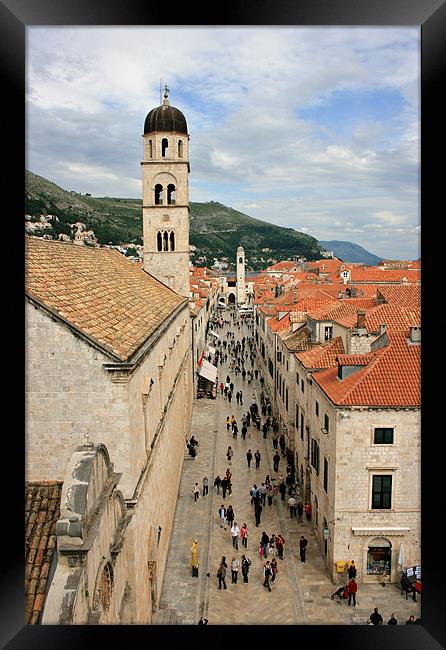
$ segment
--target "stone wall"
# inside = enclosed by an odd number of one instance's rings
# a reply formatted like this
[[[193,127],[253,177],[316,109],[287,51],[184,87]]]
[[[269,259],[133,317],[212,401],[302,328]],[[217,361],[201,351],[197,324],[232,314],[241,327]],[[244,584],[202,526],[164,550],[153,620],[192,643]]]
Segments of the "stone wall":
[[[130,425],[128,413],[128,402],[125,385],[110,382],[102,364],[111,360],[71,332],[66,325],[55,320],[26,301],[26,334],[25,381],[26,397],[25,410],[26,456],[25,463],[27,480],[64,479],[66,464],[77,446],[84,442],[84,434],[88,432],[91,440],[103,442],[108,448],[116,463],[116,470],[126,475],[131,474],[130,445]]]

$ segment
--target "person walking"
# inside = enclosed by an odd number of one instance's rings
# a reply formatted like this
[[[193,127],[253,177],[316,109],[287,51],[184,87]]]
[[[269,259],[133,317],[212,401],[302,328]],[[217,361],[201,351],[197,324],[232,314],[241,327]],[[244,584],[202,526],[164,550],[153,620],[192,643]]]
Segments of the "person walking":
[[[240,390],[240,405],[243,405],[243,392],[244,391]]]
[[[270,580],[272,576],[271,566],[269,561],[266,561],[266,562],[263,568],[263,573],[264,579],[263,586],[267,588],[268,588],[269,593],[270,591],[271,593]]]
[[[297,504],[296,500],[292,495],[288,500],[288,506],[290,513],[290,518],[291,518],[295,517]]]
[[[242,555],[241,558],[241,569],[243,577],[244,583],[244,584],[248,583],[248,578],[249,570],[251,565],[251,561],[244,555]]]
[[[220,494],[220,489],[221,479],[219,475],[217,475],[214,480],[214,486],[217,490],[217,494]]]
[[[299,500],[298,504],[297,502],[297,507],[298,523],[303,523],[302,516],[303,518],[304,505],[302,500]]]
[[[247,451],[246,456],[248,467],[249,469],[252,459],[253,455],[252,454],[251,449],[248,449],[248,453]]]
[[[262,483],[259,489],[261,500],[263,507],[266,503],[266,500],[267,488],[264,483]]]
[[[273,487],[271,483],[269,483],[267,487],[267,493],[268,505],[271,506],[272,506],[273,501],[274,491]]]
[[[232,530],[232,525],[235,517],[232,505],[228,505],[228,507],[226,511],[226,520],[228,525]]]
[[[200,490],[198,482],[196,482],[193,488],[194,500],[195,503],[198,500],[200,492]]]
[[[231,534],[233,547],[237,550],[238,550],[238,541],[240,532],[240,528],[238,527],[237,522],[234,522],[233,526],[231,528]]]
[[[228,447],[226,454],[227,458],[229,464],[231,464],[231,462],[233,455],[233,451],[231,447],[232,446],[228,446]]]
[[[276,451],[276,452],[273,457],[274,472],[275,470],[276,474],[279,470],[279,465],[281,458],[280,454]]]
[[[235,439],[237,439],[238,429],[238,427],[237,422],[234,422],[232,426],[232,431],[234,440]]]
[[[221,479],[222,495],[224,500],[226,497],[226,493],[228,489],[228,481],[227,476],[224,476],[223,479]]]
[[[227,396],[229,403],[231,403],[232,397],[232,391],[229,390],[227,394]]]
[[[278,448],[278,437],[277,433],[274,433],[272,441],[273,443],[273,447],[276,451]],[[274,428],[274,424],[273,422],[273,426]]]
[[[286,489],[286,485],[284,481],[282,480],[279,484],[278,488],[281,496],[281,500],[284,501],[285,501]]]
[[[282,433],[279,438],[279,444],[283,457],[285,454],[285,449],[286,443],[284,434]]]
[[[263,547],[263,557],[266,559],[268,556],[268,547],[270,539],[268,535],[267,535],[265,531],[262,531],[262,535],[260,540]]]
[[[255,502],[254,509],[256,527],[260,526],[261,517],[262,507],[259,501],[257,499]]]
[[[202,491],[203,497],[207,495],[208,493],[208,478],[206,475],[203,479],[202,486]]]
[[[225,529],[226,531],[226,509],[223,503],[220,507],[218,511],[218,512],[220,519],[220,527]]]
[[[300,552],[300,558],[301,562],[305,562],[305,560],[306,548],[308,544],[308,540],[303,536],[301,536],[299,544]]]
[[[257,450],[254,455],[255,459],[255,464],[257,470],[260,467],[261,455],[259,450]]]
[[[279,559],[283,560],[283,554],[284,550],[285,538],[280,534],[279,533],[276,537],[276,547]]]
[[[240,568],[240,561],[235,557],[237,556],[233,556],[231,562],[231,584],[237,584],[238,572]]]
[[[247,429],[247,428],[246,424],[243,424],[241,431],[242,439],[244,440],[246,439]]]
[[[275,557],[273,557],[271,561],[271,572],[272,570],[271,584],[273,584],[274,583],[278,572],[278,568],[277,561]]]
[[[229,416],[227,416],[226,421],[227,430],[228,432],[230,431],[231,423],[231,417]]]
[[[353,601],[353,606],[357,607],[356,606],[356,595],[358,586],[357,585],[355,578],[351,578],[351,579],[348,584],[348,603],[349,607],[351,604],[352,599]]]
[[[241,542],[245,549],[247,549],[248,531],[247,525],[245,522],[240,529],[240,538]]]
[[[383,624],[383,619],[381,615],[378,610],[378,607],[375,607],[372,614],[370,615],[369,620],[373,625],[376,625]]]
[[[240,396],[240,394],[238,390],[236,393],[236,398],[237,404],[239,404]]]
[[[218,582],[219,580],[218,589],[222,590],[221,589],[221,585],[223,584],[225,591],[227,588],[226,581],[225,581],[227,565],[226,562],[226,557],[222,555],[222,559],[218,568],[217,572]]]

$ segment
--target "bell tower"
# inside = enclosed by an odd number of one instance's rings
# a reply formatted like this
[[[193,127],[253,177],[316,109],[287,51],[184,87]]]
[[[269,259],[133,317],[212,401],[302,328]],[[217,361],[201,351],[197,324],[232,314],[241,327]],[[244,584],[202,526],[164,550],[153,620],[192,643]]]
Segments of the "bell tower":
[[[144,261],[144,270],[184,297],[190,297],[189,276],[189,204],[188,175],[190,171],[189,158],[189,138],[186,120],[182,112],[170,105],[168,97],[169,91],[166,85],[162,105],[150,111],[145,120],[143,137],[144,141],[142,169],[143,235]]]
[[[237,282],[237,303],[238,305],[246,303],[246,292],[245,269],[245,253],[243,247],[239,246],[237,249],[237,260],[236,264]]]

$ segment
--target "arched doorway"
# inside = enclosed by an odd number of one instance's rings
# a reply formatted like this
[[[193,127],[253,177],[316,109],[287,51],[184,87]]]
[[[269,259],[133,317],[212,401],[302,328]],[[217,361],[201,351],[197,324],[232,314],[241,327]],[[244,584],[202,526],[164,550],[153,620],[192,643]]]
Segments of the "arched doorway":
[[[235,295],[234,293],[230,293],[228,296],[228,304],[233,305],[235,305]]]
[[[368,543],[366,551],[366,574],[369,579],[377,578],[379,581],[385,577],[390,577],[392,567],[391,563],[392,545],[388,539],[383,537],[375,537]]]

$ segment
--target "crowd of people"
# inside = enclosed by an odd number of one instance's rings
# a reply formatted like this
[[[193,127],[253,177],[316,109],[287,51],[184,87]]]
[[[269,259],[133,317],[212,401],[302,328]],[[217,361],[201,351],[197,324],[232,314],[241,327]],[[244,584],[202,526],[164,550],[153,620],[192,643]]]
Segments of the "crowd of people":
[[[225,446],[226,471],[216,474],[213,479],[214,494],[222,497],[217,513],[220,528],[225,531],[232,546],[232,552],[222,556],[216,572],[218,589],[227,589],[227,577],[231,585],[247,584],[253,562],[248,553],[257,555],[261,563],[255,562],[256,577],[270,593],[277,579],[280,562],[284,557],[285,538],[282,533],[262,531],[260,535],[255,535],[253,547],[249,541],[251,536],[250,527],[262,530],[262,515],[280,500],[289,513],[289,517],[302,525],[304,515],[311,521],[311,506],[302,500],[300,483],[296,474],[293,452],[287,447],[287,441],[273,412],[272,404],[264,379],[256,365],[257,356],[252,329],[252,316],[240,317],[234,308],[227,312],[228,318],[220,318],[213,323],[213,329],[231,327],[215,341],[215,352],[207,359],[215,364],[223,377],[217,384],[220,407],[226,405],[224,418],[228,440]],[[246,470],[254,479],[249,493],[252,521],[246,515],[246,508],[242,508],[244,515],[237,517],[233,503],[232,480],[233,464],[240,469],[240,458],[246,459]],[[346,602],[348,606],[356,607],[358,588],[356,564],[352,561],[348,568],[348,580],[330,596],[339,603]],[[265,462],[264,441],[271,439],[271,455],[273,474],[260,474]],[[300,562],[305,563],[309,540],[302,534],[299,541]],[[367,624],[383,624],[383,619],[376,608],[367,620]],[[187,443],[190,456],[197,457],[198,442],[193,436]],[[209,479],[205,475],[202,480],[201,491],[202,498],[209,494]],[[196,481],[192,490],[195,501],[200,498],[200,484]],[[261,387],[258,393],[249,386],[258,381]],[[397,624],[396,616],[392,614],[387,624]],[[241,327],[244,323],[248,328],[248,335],[242,335]],[[411,616],[407,624],[420,622]],[[232,497],[232,503],[226,504],[227,497]]]

